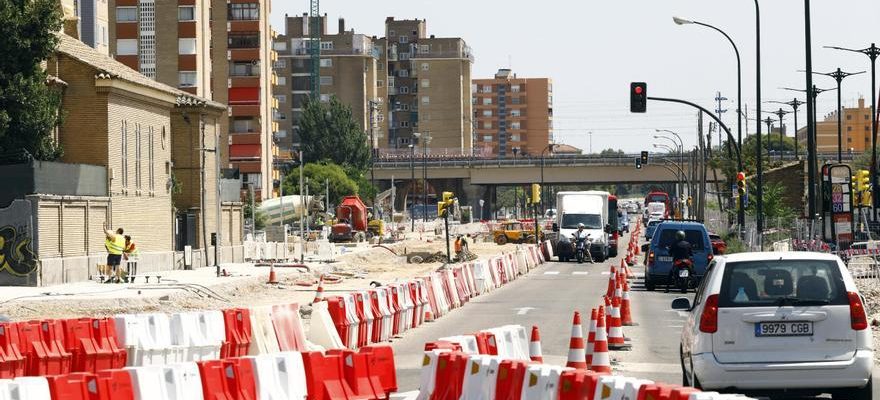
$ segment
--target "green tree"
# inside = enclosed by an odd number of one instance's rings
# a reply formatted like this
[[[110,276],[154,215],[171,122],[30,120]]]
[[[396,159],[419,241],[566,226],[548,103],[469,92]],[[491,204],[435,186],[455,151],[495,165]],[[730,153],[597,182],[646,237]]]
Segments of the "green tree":
[[[247,192],[246,202],[243,208],[244,216],[246,223],[249,223],[253,217],[254,229],[257,230],[261,230],[265,228],[268,218],[267,214],[260,209],[260,204],[255,202],[255,198],[249,189]]]
[[[790,222],[795,216],[794,210],[785,203],[785,187],[781,184],[777,182],[764,184],[763,195],[763,213],[765,220],[774,222],[781,221],[784,223]],[[756,205],[751,200],[746,211],[750,215],[755,215],[756,211]],[[750,185],[750,197],[756,196],[756,189],[754,185]]]
[[[304,178],[308,178],[308,189],[310,195],[323,195],[325,192],[325,182],[329,182],[329,199],[331,203],[338,204],[343,197],[349,195],[359,194],[359,187],[357,182],[349,176],[343,168],[339,165],[327,162],[320,163],[309,163],[304,166],[303,171]],[[299,193],[299,175],[297,171],[293,171],[285,176],[284,189],[284,193]]]
[[[62,27],[60,3],[56,0],[2,0],[0,4],[0,51],[0,101],[0,152],[9,152],[25,150],[39,160],[54,160],[61,156],[61,149],[52,137],[52,130],[61,123],[60,108],[61,100],[60,93],[46,84],[47,75],[40,64],[53,54],[59,40],[57,33]]]
[[[603,151],[599,152],[599,156],[607,156],[611,157],[616,156],[621,156],[625,154],[626,153],[622,150],[618,149],[617,150],[610,148],[602,150]]]
[[[326,162],[339,165],[348,173],[353,176],[361,176],[366,171],[370,164],[370,152],[367,134],[358,125],[355,121],[350,107],[340,102],[334,95],[328,103],[317,101],[308,101],[305,106],[302,117],[299,122],[299,130],[305,160],[310,163],[317,162]]]

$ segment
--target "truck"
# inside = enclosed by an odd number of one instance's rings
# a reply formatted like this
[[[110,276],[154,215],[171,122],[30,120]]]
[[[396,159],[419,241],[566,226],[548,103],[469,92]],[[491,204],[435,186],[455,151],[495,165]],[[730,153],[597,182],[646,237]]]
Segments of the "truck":
[[[558,232],[558,237],[555,244],[554,249],[560,261],[565,262],[574,258],[574,253],[571,238],[572,233],[576,232],[579,224],[584,224],[586,231],[592,240],[590,251],[592,258],[598,262],[603,262],[609,255],[610,247],[609,233],[611,229],[609,225],[609,193],[601,191],[569,191],[557,193],[556,206],[557,211],[555,221],[552,226],[553,231]]]
[[[352,196],[345,196],[336,209],[336,216],[337,222],[332,225],[329,237],[329,241],[333,243],[340,242],[360,242],[368,239],[368,214],[366,206],[359,196],[354,195]]]

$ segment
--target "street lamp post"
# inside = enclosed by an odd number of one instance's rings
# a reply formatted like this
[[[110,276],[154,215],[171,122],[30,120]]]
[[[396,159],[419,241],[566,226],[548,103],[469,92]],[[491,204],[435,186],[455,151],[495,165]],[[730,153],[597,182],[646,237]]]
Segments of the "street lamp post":
[[[774,113],[778,116],[779,122],[780,154],[780,160],[782,160],[785,146],[784,141],[785,136],[784,127],[784,116],[789,113],[781,108],[780,108]],[[769,131],[768,133],[768,142],[769,140]]]
[[[757,188],[756,193],[756,225],[759,245],[763,250],[763,177],[761,123],[758,123],[756,132],[757,136],[756,149],[756,184]],[[756,27],[756,102],[758,105],[756,119],[761,120],[761,40],[760,29],[761,25],[759,0],[754,0],[755,7]]]
[[[798,134],[798,108],[805,103],[796,98],[789,102],[768,101],[768,103],[772,103],[788,105],[793,109],[792,113],[794,118],[794,130],[793,128],[795,146],[794,147],[794,152],[795,160],[799,160],[798,149],[799,145]]]
[[[427,150],[431,137],[427,132],[425,133],[414,132],[412,135],[417,138],[422,145],[423,151],[423,186],[422,190],[423,200],[423,222],[427,222],[428,208],[428,184],[427,161]]]
[[[514,193],[514,219],[518,219],[519,208],[519,204],[518,185],[514,185],[515,192]],[[514,147],[513,146],[512,151],[514,155],[514,165],[516,164],[517,156],[519,152],[519,148],[518,147]]]
[[[797,89],[785,87],[781,89],[790,91],[803,92],[807,93],[807,116],[808,120],[807,133],[807,151],[808,173],[808,207],[809,217],[812,221],[816,214],[816,198],[817,172],[816,168],[817,160],[817,141],[815,127],[809,125],[812,120],[814,124],[817,119],[817,99],[818,95],[832,89],[820,89],[813,85],[809,91],[801,89]]]
[[[413,195],[416,189],[414,171],[414,157],[415,147],[412,143],[408,146],[411,151],[410,159],[411,175],[410,188],[413,193],[408,193],[407,197],[411,198],[410,210],[411,228],[411,232],[414,232],[415,228],[415,214],[413,209],[415,204],[415,196]]]
[[[770,136],[772,133],[773,119],[769,116],[760,122],[764,122],[767,126],[768,144],[768,159],[770,158],[769,154],[770,144],[771,139]]]
[[[842,121],[843,115],[841,89],[842,80],[847,77],[864,73],[866,71],[863,71],[852,73],[845,72],[838,68],[834,71],[829,73],[822,73],[814,72],[814,74],[827,76],[835,79],[837,86],[837,134],[838,150],[837,148],[838,163],[842,163],[842,151],[843,147],[842,138]]]
[[[557,144],[548,144],[542,151],[540,159],[540,180],[541,194],[540,199],[541,215],[543,215],[545,211],[544,198],[544,173],[545,159],[545,155],[549,150],[552,155],[552,151],[559,145]]]
[[[684,181],[681,175],[677,174],[677,179],[675,195],[679,200],[683,195],[683,189]],[[665,150],[670,154],[674,155],[678,153],[677,150],[672,148],[667,145],[663,144],[654,143],[653,147],[657,149],[661,149]],[[668,158],[661,159],[670,163],[675,164],[679,171],[683,170],[682,169],[679,164]]]

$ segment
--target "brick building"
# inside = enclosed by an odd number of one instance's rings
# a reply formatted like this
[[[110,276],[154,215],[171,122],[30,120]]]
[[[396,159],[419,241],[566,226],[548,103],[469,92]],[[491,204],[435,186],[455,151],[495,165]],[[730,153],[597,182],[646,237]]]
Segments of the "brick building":
[[[505,157],[513,155],[514,149],[521,155],[539,155],[553,141],[553,100],[552,81],[547,78],[519,78],[510,69],[500,69],[493,79],[474,79],[473,89],[476,124],[476,141],[475,146],[483,154]]]
[[[843,152],[851,151],[859,153],[871,150],[871,110],[870,105],[866,106],[864,98],[859,98],[857,108],[843,108],[842,134]],[[836,153],[838,148],[837,133],[837,124],[838,112],[833,111],[816,124],[816,135],[818,152]],[[801,127],[798,131],[798,141],[802,146],[806,146],[806,127]]]

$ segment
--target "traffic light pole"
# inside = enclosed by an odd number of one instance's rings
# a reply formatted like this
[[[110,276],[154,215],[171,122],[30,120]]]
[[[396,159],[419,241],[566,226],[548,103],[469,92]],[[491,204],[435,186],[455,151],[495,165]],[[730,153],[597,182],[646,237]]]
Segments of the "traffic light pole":
[[[676,103],[691,106],[705,113],[719,124],[719,125],[725,132],[730,143],[737,143],[736,139],[732,134],[729,128],[716,116],[701,106],[691,102],[679,99],[655,97],[649,97],[646,99],[655,101]],[[740,199],[738,209],[737,221],[739,226],[740,239],[744,236],[744,232],[745,218],[743,196],[740,195]],[[743,167],[740,147],[738,144],[734,146],[735,150],[738,171],[743,171]]]

